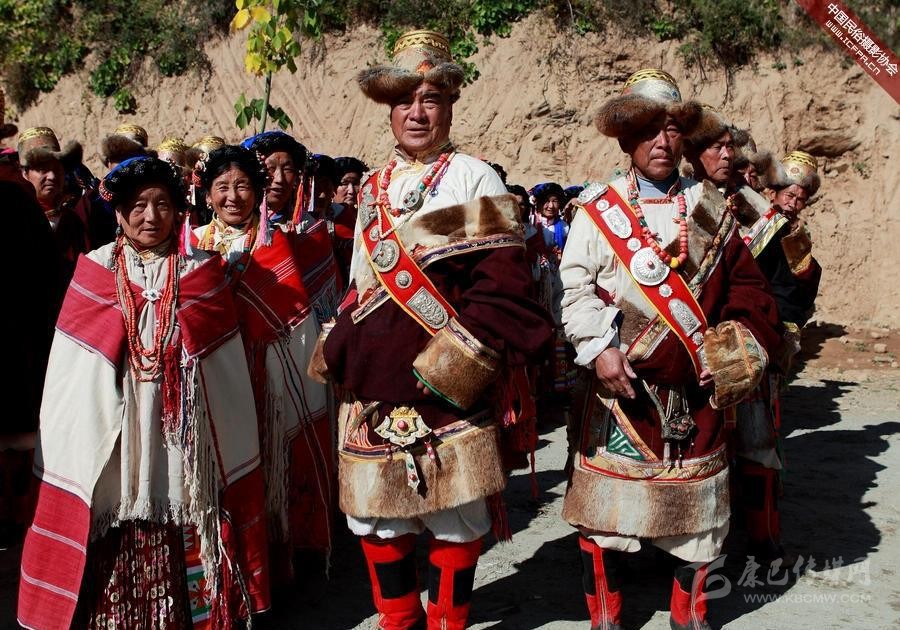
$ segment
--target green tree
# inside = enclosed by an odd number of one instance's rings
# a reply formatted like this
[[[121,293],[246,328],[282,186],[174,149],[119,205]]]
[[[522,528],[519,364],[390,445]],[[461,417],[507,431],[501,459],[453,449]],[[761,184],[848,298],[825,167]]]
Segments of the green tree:
[[[243,92],[235,103],[236,125],[243,130],[255,120],[259,121],[257,132],[265,131],[269,116],[284,130],[293,124],[282,108],[273,106],[270,101],[273,75],[285,67],[293,74],[297,71],[296,58],[301,54],[301,38],[319,38],[323,32],[318,10],[323,0],[235,0],[237,11],[231,23],[232,30],[237,31],[249,28],[245,57],[245,67],[248,72],[264,79],[263,96],[249,100]]]

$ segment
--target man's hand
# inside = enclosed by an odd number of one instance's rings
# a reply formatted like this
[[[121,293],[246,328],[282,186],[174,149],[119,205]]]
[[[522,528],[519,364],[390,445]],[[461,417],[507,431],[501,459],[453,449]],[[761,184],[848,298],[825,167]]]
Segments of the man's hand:
[[[602,387],[617,396],[632,399],[636,396],[630,380],[638,378],[624,354],[619,348],[609,347],[600,354],[595,360],[595,371]]]
[[[713,377],[711,373],[708,369],[704,368],[701,372],[699,376],[699,383],[701,387],[708,387],[714,383]]]

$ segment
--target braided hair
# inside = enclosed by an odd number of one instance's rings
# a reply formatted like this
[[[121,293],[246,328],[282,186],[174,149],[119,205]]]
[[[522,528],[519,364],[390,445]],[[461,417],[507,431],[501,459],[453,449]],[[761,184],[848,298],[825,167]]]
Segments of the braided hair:
[[[168,191],[172,201],[178,211],[184,211],[187,205],[183,179],[179,167],[154,157],[146,156],[139,156],[125,160],[117,165],[100,183],[99,194],[112,210],[124,205],[134,197],[140,187],[152,184],[162,185]]]
[[[226,145],[210,152],[195,165],[193,176],[194,183],[207,191],[211,190],[213,181],[234,167],[240,170],[249,178],[255,194],[257,207],[262,203],[268,181],[268,174],[262,155],[238,145]]]

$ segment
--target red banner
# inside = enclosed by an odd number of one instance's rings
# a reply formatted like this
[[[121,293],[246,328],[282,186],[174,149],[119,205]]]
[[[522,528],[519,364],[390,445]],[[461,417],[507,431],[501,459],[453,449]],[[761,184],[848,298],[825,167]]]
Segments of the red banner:
[[[898,76],[898,56],[864,24],[856,14],[839,1],[830,2],[822,0],[797,0],[798,4],[845,50],[896,102],[900,103],[900,76]]]

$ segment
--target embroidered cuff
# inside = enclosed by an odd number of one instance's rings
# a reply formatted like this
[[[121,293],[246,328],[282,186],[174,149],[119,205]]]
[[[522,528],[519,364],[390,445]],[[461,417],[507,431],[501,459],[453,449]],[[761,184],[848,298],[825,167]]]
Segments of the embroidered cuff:
[[[500,366],[500,355],[480,342],[455,319],[451,319],[428,343],[413,362],[413,370],[417,378],[425,384],[433,392],[460,409],[468,409],[476,403],[487,388],[496,379]]]
[[[336,322],[332,320],[323,324],[322,329],[317,339],[315,348],[309,362],[307,369],[307,374],[315,381],[324,384],[331,378],[324,357],[324,346],[327,336],[334,327]]]
[[[743,324],[733,321],[724,321],[714,328],[708,329],[705,334],[703,347],[708,368],[714,380],[715,391],[710,401],[714,408],[721,409],[734,405],[743,400],[752,393],[760,381],[768,363],[768,357],[765,350]]]
[[[781,243],[786,258],[792,273],[796,276],[802,275],[810,269],[812,262],[811,250],[812,248],[811,237],[805,227],[800,226],[782,238]]]

